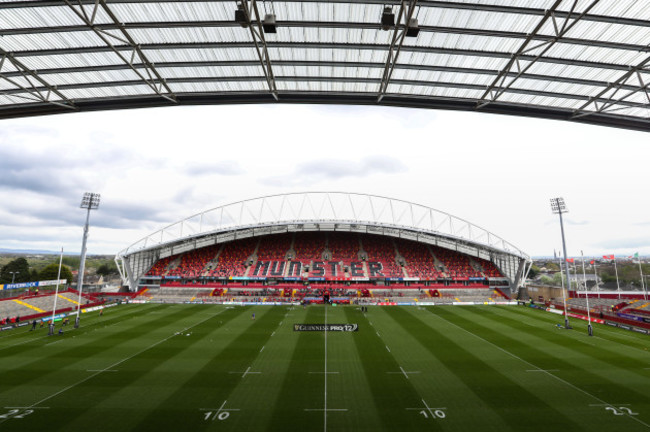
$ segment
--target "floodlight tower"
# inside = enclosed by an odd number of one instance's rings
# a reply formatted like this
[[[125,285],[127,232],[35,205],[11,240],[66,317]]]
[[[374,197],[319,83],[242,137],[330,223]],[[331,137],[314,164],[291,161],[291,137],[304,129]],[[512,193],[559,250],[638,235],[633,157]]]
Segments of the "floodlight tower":
[[[563,198],[558,198],[550,199],[551,207],[554,214],[559,214],[561,229],[565,271],[566,272],[568,288],[570,289],[570,275],[566,249],[565,236],[563,226],[563,221],[562,214],[568,212]],[[565,321],[565,328],[570,329],[571,327],[568,320],[566,298],[566,291],[563,290],[564,313]]]
[[[99,207],[100,199],[100,194],[86,192],[83,197],[80,207],[81,208],[87,209],[87,213],[83,238],[77,286],[79,295],[78,298],[77,315],[75,321],[74,327],[77,328],[79,327],[82,296],[84,270],[85,266],[86,252],[86,246],[89,228],[89,219],[91,210],[95,210]]]

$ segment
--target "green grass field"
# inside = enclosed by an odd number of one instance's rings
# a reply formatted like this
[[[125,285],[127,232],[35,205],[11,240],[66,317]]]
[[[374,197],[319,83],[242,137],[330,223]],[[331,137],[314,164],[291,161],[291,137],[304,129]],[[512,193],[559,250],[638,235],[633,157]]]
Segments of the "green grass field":
[[[64,335],[47,337],[45,328],[32,332],[25,328],[0,333],[0,431],[203,431],[557,431],[650,431],[650,340],[647,336],[597,325],[594,337],[587,337],[585,323],[573,321],[574,330],[556,329],[562,317],[518,306],[371,307],[366,315],[356,307],[297,307],[278,306],[150,305],[121,306],[107,310],[102,318],[95,312],[83,316],[80,329],[67,326]],[[293,323],[357,323],[359,332],[294,332]]]

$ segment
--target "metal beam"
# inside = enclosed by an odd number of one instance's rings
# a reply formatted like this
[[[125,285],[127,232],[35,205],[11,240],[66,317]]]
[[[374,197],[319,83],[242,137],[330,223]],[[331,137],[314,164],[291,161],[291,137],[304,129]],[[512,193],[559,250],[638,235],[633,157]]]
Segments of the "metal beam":
[[[78,5],[74,5],[71,0],[64,0],[66,5],[73,11],[78,18],[106,44],[108,48],[112,51],[139,76],[143,83],[153,90],[158,95],[173,102],[175,99],[175,95],[163,78],[148,59],[139,44],[137,44],[129,34],[124,26],[106,4],[104,0],[95,0],[91,13],[89,15],[80,0],[77,0]],[[100,28],[95,24],[96,14],[100,7],[112,19],[114,24],[120,32],[123,37],[119,37]],[[116,40],[126,45],[131,52],[130,59],[123,54],[122,49],[117,49],[111,40]],[[145,71],[146,75],[142,73],[139,69],[134,68],[133,64],[136,57],[146,66]]]
[[[643,108],[650,109],[650,92],[649,94],[650,82],[646,83],[640,72],[648,65],[650,65],[650,55],[625,73],[618,79],[610,84],[604,89],[595,95],[590,97],[588,101],[574,111],[573,118],[583,117],[595,113],[602,113],[606,111],[613,111],[612,107],[623,105],[625,108],[614,108],[617,109],[623,109],[628,108],[624,102],[630,97],[640,92],[644,92],[646,97],[647,103],[643,104]],[[628,81],[633,77],[637,77],[638,83],[633,89],[629,89]],[[628,90],[628,93],[616,99],[616,95],[622,90]],[[612,93],[606,97],[605,96],[608,92]],[[589,106],[593,109],[588,110]]]
[[[381,44],[334,43],[322,42],[303,42],[276,41],[267,43],[269,49],[278,48],[307,49],[322,49],[326,50],[335,49],[370,50],[385,51],[386,46]],[[199,43],[167,43],[141,44],[140,46],[144,51],[151,50],[167,50],[171,51],[189,49],[230,49],[255,48],[250,42],[203,42]],[[421,53],[509,59],[513,55],[507,52],[449,48],[444,48],[421,46],[403,46],[402,51],[407,52],[414,52]],[[82,47],[26,50],[12,52],[15,58],[77,54],[87,54],[109,52],[113,50],[109,47],[100,46],[98,47]],[[537,60],[539,62],[554,64],[626,71],[630,68],[624,64],[608,63],[586,60],[554,57],[544,57]],[[132,50],[127,44],[122,46],[115,46],[115,50],[124,51]],[[531,61],[537,57],[530,55],[521,55],[520,60]]]
[[[363,68],[377,69],[384,68],[385,64],[377,62],[314,61],[279,60],[274,61],[274,65],[279,66],[335,67],[340,68],[350,68],[354,69]],[[395,69],[411,70],[478,75],[495,76],[500,72],[495,69],[489,69],[454,67],[434,65],[423,65],[400,63],[395,63]],[[221,67],[254,66],[260,65],[258,60],[227,61],[209,61],[167,62],[156,62],[157,69],[162,70],[169,68],[198,68]],[[108,65],[78,66],[77,67],[42,69],[38,71],[39,75],[81,73],[103,71],[114,71],[130,69],[130,65],[120,64]],[[610,82],[561,76],[525,73],[520,78],[550,82],[556,82],[597,87],[609,87]],[[621,88],[628,91],[636,90],[638,86],[623,84]],[[3,75],[9,77],[20,76],[20,72],[8,72]],[[138,68],[145,68],[144,64],[138,63],[132,66]],[[516,76],[516,72],[509,72],[509,76]]]
[[[509,89],[516,80],[528,70],[557,42],[562,39],[567,32],[580,21],[581,17],[594,7],[601,0],[594,0],[576,17],[571,18],[567,17],[560,27],[555,20],[554,14],[564,0],[557,0],[551,7],[501,71],[485,91],[479,104],[479,109],[496,100]],[[553,20],[555,35],[552,39],[540,44],[530,47],[528,46],[534,39],[537,34],[549,19]],[[541,52],[537,53],[534,60],[525,63],[523,68],[519,57],[528,52],[537,50],[542,47]],[[571,16],[580,0],[574,0],[568,15]],[[509,79],[509,74],[515,65],[517,69],[517,74]]]
[[[319,76],[278,76],[274,79],[279,82],[330,82],[353,83],[362,83],[370,85],[377,85],[381,83],[380,79],[355,77]],[[203,83],[226,82],[258,82],[267,80],[265,76],[217,77],[207,76],[205,77],[195,77],[173,78],[167,79],[171,83]],[[445,88],[475,90],[479,91],[484,89],[484,85],[439,81],[424,81],[400,79],[391,81],[397,85],[402,85]],[[143,84],[138,80],[120,80],[120,81],[67,84],[58,87],[64,90],[137,86]],[[558,99],[564,99],[582,101],[590,101],[589,96],[567,93],[560,93],[519,88],[510,88],[509,92],[516,94],[550,97]],[[645,104],[623,101],[619,104],[633,108],[645,108]],[[595,100],[600,104],[608,103],[609,99],[601,98]],[[8,94],[17,94],[20,90],[10,90]],[[471,99],[477,101],[480,99]]]
[[[20,98],[36,102],[43,102],[62,106],[74,110],[75,106],[74,102],[68,98],[57,89],[57,87],[50,84],[35,71],[29,68],[15,57],[13,53],[8,52],[0,47],[0,80],[6,81],[17,89],[17,92],[13,94]],[[17,71],[12,71],[2,72],[6,65],[11,64]],[[10,95],[12,90],[8,89],[0,90],[0,95]],[[53,100],[51,95],[56,95],[60,100]],[[19,80],[14,78],[21,78]]]
[[[271,94],[277,101],[278,98],[278,92],[273,72],[270,58],[260,15],[256,0],[250,0],[250,7],[249,0],[241,0],[239,4],[243,6],[249,24],[248,26],[259,61],[265,76],[265,78]],[[254,11],[254,16],[250,13]]]
[[[414,13],[417,0],[409,0],[407,5],[407,0],[402,0],[400,6],[396,24],[392,35],[391,42],[389,46],[383,74],[378,92],[378,102],[382,99],[386,93],[388,87],[398,58],[405,39],[409,21],[412,17]],[[401,25],[402,19],[404,19],[404,24]]]
[[[488,37],[514,39],[523,39],[527,45],[531,41],[536,41],[542,43],[535,48],[538,48],[543,44],[554,43],[558,40],[558,34],[543,34],[509,31],[483,29],[459,27],[435,26],[419,25],[420,32],[425,32]],[[105,32],[111,30],[147,29],[182,28],[222,28],[239,27],[235,21],[162,21],[160,22],[135,22],[119,24],[114,23],[102,24],[94,24],[95,28]],[[334,22],[312,21],[281,21],[277,21],[277,27],[298,28],[323,28],[379,30],[382,26],[378,23],[368,22]],[[639,52],[650,52],[650,45],[638,44],[590,39],[565,37],[562,35],[561,43],[582,46],[589,46]],[[73,26],[38,27],[30,28],[17,28],[0,30],[0,36],[31,34],[61,33],[87,31],[89,27],[81,25]],[[404,30],[406,25],[397,23],[396,30]]]
[[[351,93],[294,92],[284,91],[281,100],[277,101],[266,91],[262,93],[246,92],[238,92],[215,94],[203,94],[191,93],[178,95],[177,104],[190,106],[201,105],[247,104],[275,103],[279,102],[293,104],[379,105],[396,107],[466,111],[476,111],[476,99],[454,99],[442,97],[427,97],[404,95],[387,95],[378,103],[375,94]],[[497,101],[481,110],[481,112],[516,116],[568,121],[576,123],[605,126],[639,131],[650,132],[650,119],[618,115],[614,113],[595,113],[589,116],[573,118],[572,110],[555,107],[535,106]],[[176,105],[155,95],[143,95],[112,98],[92,98],[76,100],[76,109],[81,112],[88,112],[110,110],[169,106]],[[15,118],[65,113],[70,111],[55,105],[40,103],[0,106],[0,119]]]
[[[465,10],[523,15],[544,16],[545,9],[515,6],[509,6],[476,2],[465,2],[423,0],[419,0],[418,6],[422,8],[436,8],[458,10]],[[594,14],[588,14],[583,17],[583,21],[596,22],[643,27],[650,27],[650,21],[626,17]],[[11,9],[51,7],[61,6],[61,0],[33,0],[27,1],[17,0],[15,1],[0,2],[0,9]],[[328,3],[345,4],[392,5],[399,5],[402,0],[327,0]],[[128,4],[175,3],[179,0],[104,0],[109,4]],[[324,0],[291,0],[291,3],[318,3]],[[566,18],[570,15],[565,11],[556,11],[555,18]],[[183,3],[207,3],[207,0],[183,0]],[[85,5],[93,5],[96,0],[79,0],[78,2]],[[221,0],[219,1],[231,3],[231,0]],[[212,0],[209,2],[217,2],[220,0]]]

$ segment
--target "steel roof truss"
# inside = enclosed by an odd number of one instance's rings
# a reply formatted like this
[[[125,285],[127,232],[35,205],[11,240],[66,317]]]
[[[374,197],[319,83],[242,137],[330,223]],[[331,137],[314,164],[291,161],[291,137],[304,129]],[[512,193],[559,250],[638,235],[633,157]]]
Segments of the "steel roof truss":
[[[532,16],[544,16],[545,9],[509,5],[487,4],[483,1],[469,2],[425,0],[419,0],[419,6],[427,8],[437,8],[491,12],[510,14],[518,14]],[[648,27],[650,23],[642,19],[619,16],[588,14],[583,19],[591,22],[610,23],[626,25]],[[23,1],[17,0],[0,2],[0,9],[10,9],[44,7],[60,6],[60,0]],[[332,3],[337,3],[385,5],[399,5],[400,0],[328,0]],[[175,3],[179,0],[138,0],[138,3]],[[135,0],[106,0],[107,3],[120,4],[133,3]],[[291,0],[298,3],[316,3],[323,0]],[[555,15],[559,17],[569,16],[567,11],[556,11]],[[205,3],[207,0],[184,0],[183,3]],[[76,0],[82,4],[93,4],[98,0]]]
[[[0,91],[0,94],[7,95],[36,102],[50,103],[56,105],[66,107],[71,109],[75,109],[75,105],[73,101],[69,99],[57,90],[56,86],[52,86],[34,71],[27,67],[10,53],[0,48],[0,79],[1,79],[22,90],[29,95],[14,94],[10,91]],[[17,71],[18,75],[1,72],[7,61],[12,64]],[[16,80],[12,79],[10,75],[22,77],[30,86],[25,86]],[[50,100],[51,94],[55,94],[63,101]],[[42,89],[36,86],[34,81],[41,83]]]
[[[250,31],[260,63],[262,67],[269,90],[274,99],[278,101],[278,92],[270,58],[268,51],[268,47],[266,42],[261,19],[256,0],[250,0],[250,7],[249,4],[249,0],[243,0],[240,4],[242,5],[247,17],[249,23],[248,27]],[[255,13],[254,20],[252,19],[251,10]]]
[[[73,4],[71,0],[64,0],[73,12],[83,21],[85,25],[97,35],[142,81],[158,95],[172,102],[176,102],[176,97],[164,78],[159,73],[145,55],[140,47],[129,34],[122,23],[118,19],[114,13],[109,9],[104,0],[96,0],[93,5],[92,13],[89,15],[86,11],[82,2],[77,0],[77,5]],[[95,19],[100,6],[113,21],[118,28],[123,37],[119,37],[99,28],[95,25]],[[122,52],[123,49],[119,49],[112,43],[110,39],[115,39],[131,48],[130,58],[127,58]],[[138,69],[134,65],[136,58],[145,66],[145,75]]]
[[[531,34],[526,32],[464,27],[419,25],[420,32],[439,33],[511,39],[530,39],[541,42],[541,47],[554,38],[553,34]],[[95,24],[95,29],[104,31],[119,30],[121,25],[128,31],[132,29],[142,29],[155,30],[163,28],[221,28],[238,27],[237,22],[230,20],[221,21],[141,21],[122,24],[108,23]],[[381,23],[350,21],[319,21],[297,20],[284,20],[276,22],[279,26],[286,27],[309,28],[359,29],[381,29]],[[620,41],[562,37],[562,42],[571,45],[608,48],[616,50],[641,51],[646,52],[650,50],[647,44],[637,43],[629,43]],[[88,30],[85,25],[74,25],[70,26],[52,26],[0,29],[0,36],[34,34],[79,32]],[[580,21],[586,21],[583,15]]]
[[[578,4],[581,0],[573,0],[570,11],[565,17],[561,25],[559,25],[555,15],[556,10],[564,0],[556,0],[552,7],[548,10],[532,32],[528,34],[521,46],[485,91],[481,97],[481,101],[477,107],[481,108],[496,100],[510,88],[515,81],[531,67],[558,41],[582,19],[600,0],[593,0],[577,17],[573,18],[573,15]],[[555,32],[555,37],[528,48],[529,43],[536,38],[539,32],[550,17],[552,21]],[[540,48],[544,48],[532,60],[528,61],[523,68],[519,61],[520,57]],[[508,80],[511,72],[515,65],[517,68],[517,74]]]
[[[417,0],[409,0],[407,6],[406,0],[402,0],[400,4],[400,9],[394,29],[386,60],[383,74],[378,93],[378,102],[380,102],[385,95],[391,78],[408,29],[408,25],[414,13]],[[404,16],[404,25],[402,29],[400,22]]]
[[[572,118],[577,118],[586,116],[595,113],[611,112],[631,108],[626,106],[615,108],[611,108],[617,105],[623,104],[630,97],[640,92],[645,93],[648,103],[645,107],[650,108],[650,95],[649,93],[650,83],[646,83],[641,74],[641,71],[646,71],[646,66],[650,65],[650,56],[649,56],[620,77],[618,80],[610,84],[596,95],[590,97],[588,101],[575,110]],[[629,90],[628,81],[634,77],[639,81],[635,89]],[[615,98],[617,94],[622,91],[628,91],[628,93],[618,98]],[[610,91],[611,93],[605,102],[599,101]],[[590,105],[594,109],[589,109]]]

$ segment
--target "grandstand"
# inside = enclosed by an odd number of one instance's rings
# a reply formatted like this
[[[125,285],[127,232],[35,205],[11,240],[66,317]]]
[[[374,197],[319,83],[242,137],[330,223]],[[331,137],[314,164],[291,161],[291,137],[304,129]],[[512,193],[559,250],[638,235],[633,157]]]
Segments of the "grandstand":
[[[262,298],[275,301],[314,300],[326,294],[342,302],[352,302],[362,298],[381,298],[387,301],[422,300],[437,302],[473,300],[484,302],[515,297],[530,263],[528,256],[498,236],[468,222],[437,210],[398,200],[367,195],[336,193],[305,193],[265,197],[224,206],[188,218],[151,235],[123,251],[116,257],[125,283],[133,292],[146,287],[152,299],[162,301],[248,301]],[[152,243],[152,239],[168,238],[171,232],[183,232],[184,227],[191,228],[192,235]],[[220,222],[210,225],[203,222],[196,228],[195,221],[215,220],[216,213],[222,216]]]
[[[58,313],[63,312],[68,312],[76,309],[80,305],[77,291],[71,290],[67,290],[56,294],[49,292],[38,295],[21,295],[0,300],[0,323],[5,324],[14,323],[21,320],[29,320],[37,318],[47,319],[53,312],[56,297],[56,310]],[[104,302],[90,295],[83,294],[81,305],[83,307]]]

